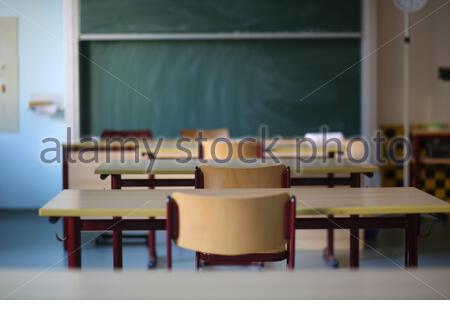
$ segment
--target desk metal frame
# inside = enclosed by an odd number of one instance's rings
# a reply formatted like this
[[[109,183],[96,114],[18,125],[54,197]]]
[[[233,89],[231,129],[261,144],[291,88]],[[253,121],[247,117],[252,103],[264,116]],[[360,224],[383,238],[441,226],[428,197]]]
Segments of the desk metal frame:
[[[295,217],[295,230],[309,230],[326,229],[330,230],[341,229],[349,229],[352,234],[351,243],[357,244],[351,246],[350,256],[350,260],[352,267],[358,267],[359,263],[359,255],[358,238],[354,236],[353,231],[363,228],[393,229],[405,229],[405,267],[417,267],[418,263],[418,214],[406,214],[406,215],[375,217],[360,217],[354,214],[350,217],[317,217],[309,218]],[[145,231],[154,230],[166,230],[166,219],[148,219],[124,220],[120,218],[115,218],[111,220],[83,220],[78,217],[67,217],[67,225],[68,263],[69,268],[81,268],[81,231],[101,231],[110,230],[121,233],[122,231],[135,230],[141,230]]]
[[[123,187],[147,187],[151,189],[158,187],[185,187],[190,186],[194,187],[195,183],[195,178],[180,178],[170,179],[150,177],[146,179],[123,179],[121,174],[111,174],[111,189],[120,189]],[[361,179],[362,174],[372,178],[373,172],[365,173],[352,173],[347,177],[336,177],[335,174],[329,174],[325,177],[291,177],[291,186],[329,186],[327,187],[341,186],[360,187]],[[127,147],[92,147],[63,145],[63,189],[68,189],[69,173],[68,166],[69,152],[82,150],[89,151],[132,151],[137,149],[133,146]],[[338,267],[338,262],[334,255],[334,229],[341,229],[335,226],[333,227],[316,227],[311,229],[323,229],[327,230],[327,245],[323,252],[324,258],[331,266]],[[114,268],[122,268],[123,263],[122,244],[122,231],[129,230],[121,228],[112,228],[113,238],[113,246]],[[354,225],[350,230],[350,265],[353,269],[359,267],[359,229],[364,227],[356,228]],[[64,249],[68,251],[69,225],[69,218],[63,218]],[[156,265],[156,253],[150,255],[149,265]],[[122,224],[124,221],[119,218],[113,218],[114,223]],[[132,230],[165,230],[140,227],[143,229],[129,229]],[[100,179],[106,179],[109,175],[100,175]],[[148,221],[159,220],[150,218],[142,225],[145,226]],[[202,151],[200,146],[199,151],[199,157],[202,158]],[[81,220],[81,226],[85,225],[85,221]],[[108,228],[102,228],[96,231],[103,231]],[[330,225],[324,222],[320,226]],[[95,230],[88,230],[80,229],[84,231],[93,231]],[[101,220],[88,220],[91,221],[103,221]],[[322,221],[329,221],[325,219]]]
[[[123,179],[121,174],[111,174],[111,189],[120,189],[123,187],[146,187],[150,188],[159,187],[195,186],[195,179],[178,178],[172,179],[155,178],[143,179]],[[361,173],[351,173],[349,177],[337,177],[333,174],[329,174],[325,177],[299,177],[291,178],[291,186],[326,186],[330,187],[339,186],[361,187]],[[333,227],[316,227],[311,229],[323,229],[327,230],[327,244],[323,252],[324,259],[334,267],[338,267],[338,262],[334,255],[334,229],[341,229],[337,226]],[[350,230],[350,266],[353,268],[359,268],[359,229],[364,227],[358,228],[354,226]],[[122,255],[122,234],[121,230],[113,230],[113,245],[114,267],[119,269],[123,266]],[[150,256],[149,265],[156,265],[156,254]],[[370,178],[374,173],[362,173]],[[106,179],[108,175],[101,175],[101,179]],[[322,226],[326,225],[323,222]]]
[[[120,147],[112,146],[107,147],[101,146],[85,147],[87,146],[65,144],[62,147],[62,185],[64,190],[69,188],[69,161],[71,152],[74,151],[74,152],[82,150],[87,152],[92,151],[133,151],[137,148],[133,146],[124,146]],[[62,241],[64,250],[68,249],[68,245],[66,240],[68,231],[68,222],[66,218],[63,218],[63,237]]]

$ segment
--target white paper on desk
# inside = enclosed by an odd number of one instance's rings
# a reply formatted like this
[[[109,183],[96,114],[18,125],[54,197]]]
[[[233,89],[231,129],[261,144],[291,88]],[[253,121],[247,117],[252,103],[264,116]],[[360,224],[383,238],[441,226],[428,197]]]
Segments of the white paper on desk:
[[[306,133],[304,137],[310,139],[316,143],[316,145],[321,145],[328,140],[333,140],[331,141],[339,140],[343,145],[344,141],[344,136],[342,132],[330,132],[324,133],[320,132],[322,133]]]

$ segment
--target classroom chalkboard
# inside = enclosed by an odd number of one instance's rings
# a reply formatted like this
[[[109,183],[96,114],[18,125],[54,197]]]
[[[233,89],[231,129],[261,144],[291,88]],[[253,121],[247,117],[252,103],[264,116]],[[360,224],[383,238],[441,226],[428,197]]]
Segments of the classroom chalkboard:
[[[358,62],[360,58],[360,39],[289,39],[248,40],[100,41],[80,41],[81,132],[85,135],[97,135],[104,129],[133,129],[150,128],[155,135],[176,136],[182,128],[205,128],[228,127],[233,136],[254,135],[261,124],[268,125],[271,134],[290,136],[318,130],[321,125],[329,125],[330,129],[341,131],[348,135],[360,133],[360,70]],[[288,32],[359,32],[361,28],[360,14],[361,6],[360,0],[169,0],[80,0],[80,28],[82,34],[177,33]]]
[[[345,31],[360,31],[360,17],[361,7],[360,0],[347,0],[343,1],[333,0],[80,0],[81,20],[81,34],[104,33],[190,33],[225,32],[329,31],[336,32]]]
[[[321,125],[328,124],[331,130],[343,131],[347,135],[358,134],[360,130],[360,69],[358,64],[344,72],[349,67],[360,59],[360,39],[304,39],[300,40],[232,40],[172,41],[93,41],[81,42],[80,66],[81,70],[81,133],[98,135],[102,129],[130,129],[151,128],[155,134],[172,137],[177,136],[182,128],[205,128],[226,127],[230,129],[233,136],[256,135],[259,125],[266,124],[273,135],[294,136],[310,131],[317,131]],[[338,74],[342,74],[331,82],[327,82]]]

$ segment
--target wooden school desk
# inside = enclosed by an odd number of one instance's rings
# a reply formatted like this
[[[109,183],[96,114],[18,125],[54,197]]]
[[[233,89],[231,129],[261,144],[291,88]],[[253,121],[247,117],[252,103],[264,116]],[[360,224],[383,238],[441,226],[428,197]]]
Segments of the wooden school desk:
[[[64,189],[102,189],[108,186],[99,179],[92,179],[95,169],[101,163],[113,159],[143,160],[148,159],[149,155],[157,157],[157,168],[161,163],[163,168],[167,168],[171,170],[155,170],[172,176],[168,179],[149,179],[145,180],[139,179],[121,179],[121,175],[114,175],[110,181],[114,189],[123,186],[149,186],[153,184],[157,186],[193,186],[194,182],[193,178],[187,179],[174,176],[187,169],[186,173],[195,172],[195,160],[199,153],[198,142],[183,141],[181,145],[194,159],[187,164],[184,169],[179,166],[175,167],[170,163],[170,159],[186,157],[187,153],[181,150],[175,139],[153,140],[133,140],[125,139],[123,144],[120,140],[106,141],[91,141],[70,143],[63,146],[63,183]],[[359,186],[361,174],[371,176],[377,168],[372,165],[361,164],[349,165],[344,162],[338,166],[334,165],[332,159],[324,164],[317,161],[307,166],[306,171],[315,177],[306,176],[294,173],[291,180],[292,185],[322,185],[331,186],[340,185]],[[281,159],[281,161],[292,168],[296,167],[293,158],[298,152],[295,139],[279,139],[273,149],[273,154]],[[332,265],[337,266],[338,262],[334,257],[334,241],[333,230],[328,230],[327,235],[327,246],[324,252],[325,259]],[[311,157],[312,150],[308,144],[302,144],[300,154],[306,158]],[[330,143],[326,148],[326,152],[331,153],[339,151],[337,144]],[[133,171],[137,174],[143,174],[145,170],[134,166],[130,168],[124,167],[125,171]],[[319,146],[316,155],[318,160],[323,159],[322,155],[325,151]],[[361,149],[355,148],[356,144],[352,144],[352,150],[358,150],[353,153],[357,159]],[[66,237],[67,224],[64,218],[63,239],[67,238]],[[80,158],[87,159],[96,158],[93,163],[82,162]],[[265,146],[269,146],[272,141],[268,139]],[[346,150],[347,142],[343,146],[343,150]],[[144,161],[143,166],[148,167]],[[108,177],[105,173],[102,177]]]
[[[97,141],[79,141],[63,144],[63,159],[68,160],[71,152],[85,150],[134,150],[141,154],[150,154],[157,158],[163,159],[184,158],[188,157],[188,152],[192,158],[197,158],[199,153],[198,142],[194,141],[184,141],[177,143],[178,139],[156,139],[149,140],[141,139],[123,139],[124,143],[119,139],[114,139],[110,141],[103,140]],[[300,151],[300,155],[307,157],[313,155],[313,150],[309,144],[305,143],[300,145],[300,150],[297,150],[296,139],[279,139],[271,150],[276,157],[293,157],[298,156],[297,152]],[[341,147],[334,143],[330,143],[324,148],[318,145],[315,155],[318,157],[327,156],[331,153],[342,153],[344,158],[347,157],[347,149],[351,149],[351,153],[356,157],[360,157],[363,151],[363,146],[359,143],[353,143],[348,147],[348,141],[344,141]],[[266,149],[271,145],[272,140],[268,139],[265,144]],[[268,152],[267,156],[271,156]],[[232,141],[237,139],[230,139]]]
[[[182,192],[227,196],[258,195],[283,190],[297,197],[297,206],[296,229],[348,229],[354,232],[361,228],[399,228],[405,230],[405,265],[409,267],[418,266],[418,213],[450,213],[450,204],[436,198],[420,190],[412,188],[291,188],[289,189],[212,189],[178,190]],[[49,217],[67,217],[68,223],[68,264],[70,268],[81,267],[81,231],[165,230],[166,204],[167,196],[176,190],[64,190],[38,211],[39,215]],[[354,268],[359,266],[359,247],[351,244],[350,263]],[[94,217],[103,218],[111,218],[110,220],[94,219]],[[79,218],[93,218],[84,220]],[[149,217],[158,217],[150,220]]]
[[[213,161],[193,159],[188,160],[182,159],[157,159],[155,160],[144,160],[136,162],[131,160],[122,162],[118,161],[114,161],[102,164],[95,169],[95,173],[101,176],[102,180],[111,175],[112,189],[119,189],[122,187],[129,187],[144,186],[148,187],[177,186],[194,186],[194,178],[178,178],[138,179],[122,178],[122,175],[194,175],[196,166],[207,165],[224,166],[234,168],[244,168],[268,165],[276,163],[274,160],[256,160],[252,163],[247,163],[243,161],[233,160],[223,163]],[[306,185],[317,185],[332,186],[343,185],[359,187],[361,176],[364,175],[371,177],[374,173],[378,171],[378,167],[369,163],[353,163],[346,159],[339,160],[332,158],[319,158],[307,163],[302,162],[299,169],[295,158],[281,158],[278,162],[290,167],[291,177],[291,185],[295,186]]]
[[[278,139],[270,150],[271,152],[267,151],[265,154],[268,158],[272,155],[278,158],[289,158],[298,157],[300,153],[300,155],[304,157],[309,157],[313,156],[320,157],[332,157],[336,154],[341,154],[345,159],[347,156],[347,145],[348,141],[344,140],[340,146],[331,140],[326,146],[322,146],[319,142],[316,146],[316,149],[314,150],[309,142],[304,142],[297,145],[299,142],[295,139]],[[359,144],[355,143],[354,146],[349,146],[353,149],[358,156],[361,151]],[[272,139],[268,139],[265,144],[265,148],[268,149],[271,145]]]
[[[177,139],[163,139],[160,141],[157,139],[147,140],[137,139],[133,140],[129,139],[123,139],[124,143],[121,143],[120,139],[115,139],[109,142],[105,140],[95,141],[73,142],[63,145],[63,159],[67,160],[70,159],[70,153],[82,150],[86,151],[103,150],[124,150],[131,151],[135,150],[140,154],[150,155],[158,159],[191,158],[198,158],[199,153],[198,142],[194,141],[184,141],[177,143]],[[298,152],[295,139],[281,139],[274,145],[272,150],[274,155],[278,157],[293,157],[298,156]],[[330,143],[325,149],[325,154],[322,147],[318,146],[315,155],[319,157],[340,151],[344,152],[344,158],[346,149],[345,142],[340,150],[337,145]],[[308,157],[313,154],[312,148],[307,144],[302,144],[299,151],[302,156]],[[271,140],[266,141],[266,147],[270,146]],[[268,157],[271,154],[267,153]],[[232,141],[237,139],[230,139]]]
[[[136,187],[143,186],[151,188],[158,187],[194,186],[194,176],[195,168],[203,164],[241,168],[269,165],[277,162],[267,159],[259,159],[252,163],[234,160],[223,163],[194,159],[189,160],[181,159],[155,159],[157,160],[129,161],[121,162],[117,161],[103,164],[95,169],[95,173],[104,179],[111,175],[111,189],[120,189],[124,187]],[[339,160],[334,158],[318,158],[299,165],[294,158],[280,158],[278,162],[284,164],[290,168],[292,186],[309,186],[318,185],[331,187],[341,185],[353,187],[360,187],[362,175],[370,177],[378,170],[378,166],[368,163],[354,163],[346,159]],[[326,246],[324,250],[324,259],[332,266],[336,267],[340,264],[334,255],[334,230],[330,228],[327,232]],[[146,175],[150,179],[123,178],[123,175]],[[120,259],[116,256],[117,268],[121,267]],[[156,258],[152,257],[150,264],[154,264]],[[358,246],[356,239],[352,245]],[[192,175],[187,178],[179,175]],[[162,175],[167,177],[163,178],[154,175]],[[355,239],[359,234],[353,234]]]
[[[141,147],[147,149],[158,150],[158,158],[167,158],[186,157],[185,153],[177,149],[176,140],[168,140],[164,139],[163,141],[126,138],[124,139],[117,138],[109,140],[91,140],[75,141],[68,143],[62,145],[62,181],[63,189],[102,189],[108,186],[95,177],[94,172],[95,168],[103,162],[116,159],[142,160],[148,159],[148,155],[142,155],[139,151]],[[197,143],[184,143],[183,146],[190,149],[195,159],[198,153]],[[63,233],[66,234],[66,224],[64,221]],[[64,240],[65,249],[66,244]]]
[[[187,161],[183,159],[155,159],[157,160],[129,161],[121,162],[117,161],[103,164],[95,169],[95,173],[104,179],[111,175],[111,189],[119,189],[126,187],[134,187],[143,186],[151,188],[166,186],[194,186],[194,179],[193,175],[196,167],[202,165],[205,160],[192,159]],[[295,158],[280,158],[279,162],[290,167],[291,181],[291,186],[308,186],[319,185],[331,187],[339,185],[344,185],[352,187],[360,187],[361,177],[363,175],[371,177],[379,168],[371,163],[354,163],[346,159],[339,160],[334,158],[318,158],[313,161],[301,164],[299,169]],[[339,265],[338,261],[334,256],[334,230],[330,228],[327,232],[326,246],[324,250],[324,259],[331,265],[335,267]],[[226,163],[218,163],[211,160],[206,164],[239,168],[253,167],[257,165],[270,165],[275,160],[259,159],[254,163],[247,163],[237,160],[230,161]],[[142,175],[153,177],[149,179],[142,179],[130,178],[129,175]],[[121,268],[120,259],[116,258],[117,267]],[[179,177],[188,174],[192,177]],[[154,175],[162,175],[167,177],[163,178]],[[354,241],[354,246],[358,246],[358,242]],[[122,178],[126,174],[129,178]],[[355,234],[354,239],[359,235]]]
[[[165,139],[161,141],[155,140],[124,140],[127,142],[122,143],[116,140],[108,142],[103,140],[97,141],[74,142],[62,145],[63,189],[78,188],[97,188],[102,185],[91,178],[95,167],[109,159],[111,160],[124,158],[130,160],[146,160],[150,156],[158,159],[166,159],[187,158],[186,149],[192,159],[198,158],[199,150],[197,142],[183,142],[182,147],[186,150],[180,150],[175,139]],[[272,153],[277,157],[284,158],[294,158],[297,154],[295,140],[291,139],[279,140]],[[300,149],[300,154],[305,157],[311,157],[311,148],[306,145]],[[336,145],[330,144],[326,149],[327,152],[337,152]],[[352,153],[357,158],[362,154],[361,148],[352,148],[358,151]],[[320,147],[316,155],[319,159],[324,151]],[[340,182],[344,184],[348,184],[344,181]],[[345,159],[346,154],[342,155]]]
[[[270,149],[271,152],[261,152],[268,157],[273,156],[281,158],[290,158],[299,156],[310,157],[314,155],[317,157],[327,157],[331,154],[342,153],[343,157],[347,157],[347,147],[348,141],[344,141],[341,146],[331,142],[323,148],[320,144],[314,151],[309,142],[302,143],[298,148],[296,139],[279,139],[272,145],[272,139],[267,139],[265,143],[265,149]],[[153,140],[145,144],[140,144],[139,151],[142,154],[147,154],[159,159],[170,158],[186,158],[189,153],[192,158],[197,158],[200,152],[197,141],[185,141],[177,143],[177,139],[164,139],[162,143],[159,146],[157,140]],[[359,157],[363,151],[363,148],[360,143],[353,143],[350,147],[354,156]],[[230,141],[239,141],[239,139],[226,138]]]
[[[195,272],[183,271],[175,272],[132,270],[125,272],[114,272],[110,270],[89,270],[77,271],[53,270],[46,272],[40,270],[0,269],[0,296],[4,299],[385,299],[447,299],[450,295],[450,268],[423,268],[405,271],[397,268],[383,268],[381,269],[365,269],[355,273],[348,270],[298,270],[291,272],[276,271],[254,272],[237,271],[229,272]]]
[[[153,140],[125,140],[124,144],[120,141],[114,140],[108,142],[104,140],[98,141],[72,142],[62,146],[62,167],[63,189],[78,188],[98,188],[102,184],[91,178],[95,167],[109,160],[120,159],[143,160],[148,159],[149,155],[158,159],[164,159],[187,158],[186,149],[192,159],[198,158],[199,150],[197,142],[183,142],[182,147],[186,150],[180,150],[175,139]],[[295,144],[295,140],[280,140],[275,148],[274,155],[282,157],[295,157],[296,153]],[[301,154],[306,157],[310,156],[311,149],[305,146],[301,150]],[[326,150],[332,152],[336,146],[330,145]]]

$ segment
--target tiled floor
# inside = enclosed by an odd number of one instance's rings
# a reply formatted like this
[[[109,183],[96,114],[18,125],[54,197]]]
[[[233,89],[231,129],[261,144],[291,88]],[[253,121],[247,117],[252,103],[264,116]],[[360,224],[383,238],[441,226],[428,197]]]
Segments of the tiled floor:
[[[55,239],[55,234],[61,231],[61,223],[50,224],[46,218],[39,218],[36,211],[10,210],[0,210],[0,268],[65,268],[65,254],[60,243]],[[419,266],[450,266],[450,228],[449,224],[425,215],[422,219],[422,234],[429,229],[430,233],[428,237],[420,239],[419,256]],[[396,230],[384,230],[379,233],[376,239],[366,241],[370,248],[366,247],[361,256],[361,267],[388,267],[403,266],[403,232]],[[110,240],[104,240],[96,246],[95,233],[84,233],[82,238],[83,248],[82,260],[83,268],[112,268],[112,248]],[[147,260],[147,250],[143,239],[125,239],[124,244],[124,268],[145,269]],[[308,251],[302,250],[297,252],[296,259],[296,268],[329,268],[322,260],[321,251]],[[191,252],[174,247],[174,269],[194,269],[194,256]],[[164,268],[165,243],[163,233],[158,233],[158,268]],[[348,264],[347,252],[337,252],[337,256],[343,268]],[[266,264],[265,270],[276,268],[282,269],[286,266],[282,262]]]

